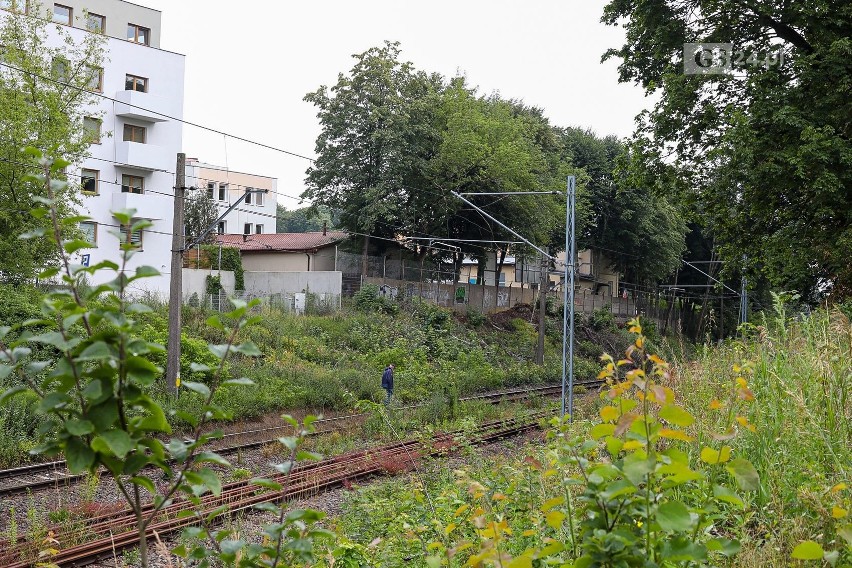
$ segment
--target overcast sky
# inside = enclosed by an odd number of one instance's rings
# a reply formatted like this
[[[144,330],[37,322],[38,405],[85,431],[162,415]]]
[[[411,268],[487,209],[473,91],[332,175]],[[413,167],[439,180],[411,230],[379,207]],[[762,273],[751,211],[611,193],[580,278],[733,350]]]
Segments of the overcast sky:
[[[623,31],[599,23],[605,0],[534,0],[527,2],[500,0],[434,0],[417,2],[401,0],[228,1],[214,0],[133,0],[139,4],[162,11],[161,48],[186,55],[184,119],[313,158],[318,127],[315,107],[302,100],[306,93],[336,82],[338,73],[350,70],[354,62],[351,56],[388,40],[401,42],[402,56],[420,69],[449,76],[461,73],[484,94],[499,91],[505,98],[518,98],[543,109],[553,125],[590,127],[599,134],[630,135],[636,115],[650,104],[638,87],[617,83],[616,62],[599,63],[605,49],[622,45]],[[241,171],[278,177],[278,192],[296,197],[303,191],[307,161],[217,135],[185,125],[182,143],[187,156]],[[279,196],[279,202],[290,210],[298,205],[298,201]]]

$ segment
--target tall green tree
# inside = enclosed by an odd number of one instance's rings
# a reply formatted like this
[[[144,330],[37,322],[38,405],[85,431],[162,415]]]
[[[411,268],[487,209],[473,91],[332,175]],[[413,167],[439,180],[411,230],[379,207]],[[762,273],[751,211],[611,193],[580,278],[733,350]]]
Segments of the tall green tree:
[[[417,73],[410,63],[401,61],[399,44],[387,42],[381,47],[376,47],[354,56],[356,63],[348,74],[340,74],[336,85],[330,88],[323,86],[304,98],[318,108],[318,116],[322,130],[316,142],[317,160],[307,172],[307,188],[302,197],[340,212],[340,222],[343,227],[363,237],[363,258],[362,271],[366,272],[367,258],[372,236],[392,238],[399,233],[398,220],[404,220],[410,192],[409,184],[423,168],[424,147],[429,141],[422,124],[416,121],[418,114],[416,106],[433,86],[434,79],[421,72]]]
[[[49,31],[60,41],[48,44],[48,23],[40,19],[5,11],[0,26],[0,152],[0,278],[11,281],[21,281],[33,276],[56,259],[56,249],[47,237],[22,241],[17,237],[23,233],[42,232],[48,229],[47,220],[29,214],[36,197],[45,197],[43,188],[26,181],[25,176],[39,169],[32,158],[22,154],[21,149],[28,146],[37,148],[50,155],[61,155],[72,163],[69,172],[82,160],[96,135],[84,126],[84,116],[97,120],[98,115],[89,106],[97,100],[91,90],[98,80],[103,57],[104,38],[97,34],[84,34],[83,42],[75,43],[61,26]],[[73,215],[78,204],[79,184],[71,183],[58,198],[58,212],[63,218]]]
[[[630,164],[638,158],[634,150],[629,151],[615,136],[598,137],[592,130],[571,127],[557,129],[559,137],[573,165],[582,169],[588,177],[587,190],[590,211],[589,220],[582,231],[581,246],[600,249],[621,274],[626,282],[652,284],[669,277],[680,265],[681,255],[685,247],[686,224],[678,206],[667,196],[669,184],[675,179],[672,175],[652,177],[630,176]]]
[[[636,136],[649,148],[647,168],[656,169],[662,164],[675,165],[716,239],[722,255],[734,267],[747,255],[751,274],[762,274],[777,286],[815,293],[830,290],[838,296],[852,296],[852,209],[849,205],[852,180],[852,96],[852,4],[843,0],[807,0],[802,2],[665,0],[612,0],[604,10],[603,22],[625,26],[627,39],[622,47],[609,51],[606,56],[620,59],[620,81],[637,83],[658,97],[658,104],[643,118]],[[732,42],[736,52],[734,72],[702,75],[684,74],[683,43]]]
[[[189,242],[203,235],[201,242],[209,243],[215,241],[216,230],[215,226],[210,232],[206,232],[218,218],[222,211],[209,193],[203,190],[198,190],[191,193],[189,197],[184,200],[184,219],[187,237]]]
[[[326,207],[320,206],[312,206],[297,208],[292,210],[288,210],[283,206],[278,203],[276,217],[276,232],[281,233],[293,233],[314,232],[323,230],[324,225],[329,230],[336,228],[339,224],[339,220],[335,214]]]

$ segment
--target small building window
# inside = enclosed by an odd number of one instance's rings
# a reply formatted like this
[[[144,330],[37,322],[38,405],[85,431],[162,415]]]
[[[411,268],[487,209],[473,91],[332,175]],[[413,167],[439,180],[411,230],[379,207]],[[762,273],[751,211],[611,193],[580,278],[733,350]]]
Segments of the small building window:
[[[263,225],[261,224],[257,224],[255,228],[255,233],[258,234],[263,234]]]
[[[21,13],[29,13],[29,0],[0,0],[0,9]]]
[[[146,78],[133,75],[129,74],[126,74],[125,90],[131,91],[144,92],[148,92],[148,79]]]
[[[226,226],[227,221],[220,221],[218,224],[217,229],[217,233],[221,235],[226,234],[226,230],[227,224]]]
[[[142,144],[146,143],[146,128],[125,123],[123,131],[123,140]]]
[[[253,188],[247,188],[249,187],[245,188],[245,200],[244,200],[246,204],[252,204],[253,194],[252,195]]]
[[[126,174],[122,174],[122,182],[121,191],[125,193],[133,193],[140,194],[144,193],[144,178]]]
[[[86,193],[93,194],[98,194],[98,190],[99,172],[96,170],[83,168],[81,172],[81,190]]]
[[[220,183],[218,187],[218,201],[226,201],[227,199],[228,187],[228,183]]]
[[[251,234],[252,233],[252,229],[253,227],[251,223],[245,223],[244,226],[244,234],[247,235]]]
[[[70,63],[66,58],[59,56],[52,58],[51,67],[51,75],[53,79],[62,82],[68,82],[70,75],[69,71],[70,69]]]
[[[79,228],[83,234],[83,240],[84,240],[93,245],[97,245],[97,224],[94,222],[90,222],[86,221],[79,224]]]
[[[83,126],[89,143],[94,144],[101,144],[101,131],[102,121],[99,119],[91,117],[84,117],[83,122]]]
[[[150,39],[150,29],[134,24],[128,22],[127,33],[127,40],[145,45],[149,45]]]
[[[120,246],[130,242],[135,248],[140,249],[142,248],[143,238],[143,229],[136,230],[131,232],[129,239],[128,238],[129,227],[124,225],[120,226],[120,233],[121,237]]]
[[[89,66],[89,80],[87,87],[91,90],[97,92],[103,92],[103,75],[104,71],[103,68],[94,66]]]
[[[207,187],[208,196],[211,200],[214,199],[215,186],[215,182],[208,182]]]
[[[92,13],[88,13],[86,19],[86,29],[91,32],[96,33],[105,33],[106,24],[106,20],[105,16],[97,14]]]
[[[264,202],[264,194],[262,193],[256,193],[255,196],[255,204],[259,206],[262,206]]]
[[[58,4],[54,4],[53,7],[53,17],[52,15],[53,22],[69,26],[71,26],[73,21],[72,17],[73,11],[71,7]]]

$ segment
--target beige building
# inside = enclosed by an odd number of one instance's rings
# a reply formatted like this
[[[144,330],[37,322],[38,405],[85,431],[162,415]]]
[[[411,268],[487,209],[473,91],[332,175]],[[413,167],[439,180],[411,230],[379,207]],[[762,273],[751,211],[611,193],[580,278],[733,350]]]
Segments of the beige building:
[[[265,193],[249,192],[243,201],[222,220],[218,223],[217,234],[267,234],[276,232],[277,206],[277,178],[235,171],[218,166],[203,163],[194,158],[187,158],[186,181],[187,186],[206,191],[218,206],[221,215],[233,204],[249,190],[264,190]]]
[[[232,234],[219,235],[216,240],[224,246],[238,248],[241,253],[243,267],[246,272],[300,272],[335,271],[339,243],[347,237],[346,232],[336,231],[319,232],[238,235]]]

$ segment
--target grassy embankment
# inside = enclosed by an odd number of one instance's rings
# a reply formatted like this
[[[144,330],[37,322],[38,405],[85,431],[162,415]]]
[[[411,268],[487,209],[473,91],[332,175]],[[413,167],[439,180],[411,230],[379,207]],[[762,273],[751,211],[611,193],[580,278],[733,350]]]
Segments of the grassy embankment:
[[[336,314],[295,316],[273,309],[264,309],[262,322],[246,329],[247,338],[254,340],[264,355],[260,359],[232,359],[226,372],[231,376],[249,376],[257,385],[251,388],[223,388],[218,392],[219,403],[237,419],[248,419],[279,411],[305,409],[318,413],[350,408],[355,399],[381,401],[380,375],[386,363],[396,364],[395,396],[400,403],[432,400],[435,405],[470,393],[520,385],[559,381],[561,323],[555,317],[548,321],[546,364],[543,368],[532,363],[537,330],[529,317],[502,316],[495,321],[473,312],[461,317],[428,304],[416,303],[400,309],[396,304],[362,298],[358,305]],[[18,395],[0,409],[0,468],[25,461],[39,421],[34,399]],[[189,369],[192,362],[215,364],[206,343],[222,343],[221,333],[205,324],[209,311],[186,307],[183,314],[182,371],[183,380],[205,381],[209,379]],[[627,343],[606,318],[589,319],[577,366],[577,376],[589,377],[597,371],[596,356],[601,347],[589,338],[610,344]],[[31,288],[6,286],[0,288],[4,301],[0,308],[0,325],[12,325],[39,316],[40,291]],[[154,305],[154,312],[139,316],[142,337],[165,345],[167,337],[167,307]],[[158,389],[154,394],[167,410],[197,410],[198,398],[189,393],[173,401]],[[153,356],[155,364],[165,367],[165,352]],[[174,426],[181,427],[180,421],[173,417]],[[0,379],[0,391],[8,386]]]
[[[815,560],[814,565],[852,566],[852,478],[852,327],[847,316],[836,310],[793,322],[777,312],[750,331],[748,338],[702,349],[694,361],[674,361],[666,382],[676,394],[676,401],[695,418],[684,431],[692,441],[662,440],[661,449],[674,448],[684,451],[691,467],[703,476],[690,482],[663,482],[658,488],[664,502],[676,500],[710,514],[702,533],[676,531],[689,525],[690,517],[669,516],[666,528],[676,527],[674,535],[653,534],[646,538],[672,540],[677,533],[699,545],[680,543],[684,555],[706,556],[705,562],[663,561],[661,565],[729,565],[753,567],[799,565],[792,555],[799,543],[811,540],[821,547],[827,561]],[[532,566],[525,553],[560,564],[577,556],[576,541],[594,549],[594,537],[580,540],[580,523],[594,507],[591,492],[582,493],[577,465],[563,450],[572,433],[586,438],[599,419],[579,419],[567,434],[552,441],[547,448],[533,447],[514,452],[515,459],[471,459],[465,472],[454,472],[438,464],[427,476],[387,481],[350,494],[344,514],[330,523],[343,538],[336,554],[371,565],[406,566],[406,559],[432,556],[429,565],[462,565],[474,553],[490,558],[503,553],[506,566]],[[717,482],[728,486],[734,482],[722,465],[705,464],[700,449],[729,443],[734,457],[750,460],[760,477],[756,491],[734,486],[737,496],[713,488]],[[742,549],[730,559],[702,547],[715,537],[739,541]],[[629,485],[614,484],[596,498],[612,499],[610,514],[616,514],[615,504]],[[755,399],[746,404],[737,387],[736,376],[744,373]],[[737,424],[739,434],[734,438],[710,436],[725,422]],[[573,512],[567,511],[565,479],[579,478],[573,488]],[[800,556],[821,556],[815,544],[800,547]],[[633,531],[643,531],[641,514],[627,520]],[[735,370],[749,362],[754,367],[751,375]],[[613,551],[626,543],[617,537],[609,541]],[[727,408],[737,408],[743,419],[734,421]],[[601,448],[599,458],[607,462],[607,452]],[[599,406],[610,404],[604,395]],[[572,529],[566,519],[577,519]]]

